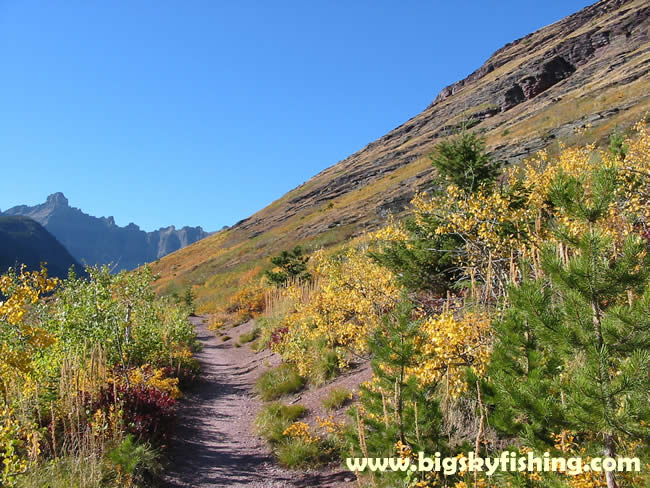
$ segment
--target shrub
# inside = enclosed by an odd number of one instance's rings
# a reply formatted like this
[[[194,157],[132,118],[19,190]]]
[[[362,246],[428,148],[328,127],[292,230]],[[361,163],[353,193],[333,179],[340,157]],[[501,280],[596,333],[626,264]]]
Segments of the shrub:
[[[281,464],[291,468],[320,464],[326,459],[332,459],[333,450],[329,448],[329,442],[325,443],[321,436],[311,431],[310,426],[303,422],[298,421],[291,424],[283,433],[284,438],[278,445],[275,451],[277,457]]]
[[[265,290],[260,282],[253,281],[243,285],[230,299],[230,302],[226,310],[229,313],[235,313],[235,324],[241,324],[259,315],[264,311],[265,303]]]
[[[175,416],[175,409],[176,401],[167,393],[147,384],[143,383],[129,387],[122,384],[115,387],[106,387],[101,390],[98,401],[90,410],[95,411],[100,409],[108,413],[113,405],[121,403],[124,421],[128,432],[135,435],[137,439],[165,439]],[[114,397],[117,392],[117,399]]]
[[[303,416],[306,410],[304,406],[300,405],[284,405],[278,401],[265,406],[259,413],[254,422],[255,432],[268,441],[273,443],[278,442],[284,438],[283,433],[294,421]]]
[[[353,394],[351,391],[345,388],[333,388],[322,401],[323,406],[328,410],[335,410],[340,408],[347,402],[352,399]]]
[[[264,401],[274,400],[286,394],[293,393],[300,390],[304,386],[305,380],[297,372],[293,366],[287,363],[283,364],[262,374],[256,383],[255,389]]]
[[[63,281],[49,280],[45,272],[15,272],[0,276],[0,290],[4,301],[0,303],[0,385],[2,406],[12,405],[13,410],[0,409],[0,486],[99,488],[109,486],[132,486],[137,480],[141,468],[131,468],[121,461],[116,468],[104,454],[122,442],[124,434],[131,434],[134,440],[164,441],[174,415],[175,398],[180,397],[180,385],[198,373],[198,363],[191,357],[198,344],[193,326],[187,319],[189,308],[166,297],[156,297],[152,285],[155,278],[147,266],[128,273],[111,274],[108,267],[88,267],[84,279],[72,273]],[[123,458],[141,465],[142,455],[149,452],[148,460],[158,455],[147,446],[137,446],[129,440],[122,446]],[[119,481],[120,473],[129,477]]]

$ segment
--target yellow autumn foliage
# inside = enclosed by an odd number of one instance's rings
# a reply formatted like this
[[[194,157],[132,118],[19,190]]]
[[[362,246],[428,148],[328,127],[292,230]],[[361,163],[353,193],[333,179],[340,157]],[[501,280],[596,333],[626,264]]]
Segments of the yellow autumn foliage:
[[[503,174],[500,185],[496,189],[482,188],[472,193],[452,184],[436,195],[417,194],[411,202],[414,220],[423,229],[429,229],[432,239],[437,235],[454,235],[461,238],[464,247],[455,254],[456,265],[464,271],[462,278],[483,283],[494,297],[503,297],[508,282],[518,278],[517,267],[522,257],[535,263],[541,244],[554,242],[550,223],[560,223],[573,232],[580,233],[584,224],[558,211],[549,200],[552,183],[560,174],[581,177],[588,174],[600,165],[616,170],[620,184],[615,199],[610,205],[608,217],[600,225],[602,231],[620,245],[629,234],[647,230],[650,220],[650,137],[646,124],[640,123],[635,126],[635,133],[624,140],[625,156],[591,146],[564,148],[552,159],[547,152],[541,151],[521,165],[508,168]],[[397,241],[408,243],[409,236],[399,223],[391,223],[373,234],[373,238],[384,242]],[[588,203],[591,197],[588,184],[584,203]],[[436,226],[428,225],[434,219]]]
[[[272,345],[273,350],[281,354],[285,360],[296,364],[301,375],[307,374],[316,358],[313,347],[315,343],[324,341],[327,347],[338,351],[341,365],[346,363],[346,351],[358,354],[366,352],[368,335],[380,324],[382,316],[395,305],[400,293],[391,273],[374,262],[367,254],[365,247],[351,247],[340,256],[328,256],[322,251],[318,251],[310,258],[311,272],[320,285],[311,292],[308,302],[302,299],[303,291],[298,283],[291,285],[285,290],[286,295],[294,298],[295,308],[287,314],[281,324],[286,330],[282,340]]]
[[[34,352],[49,346],[54,342],[54,338],[42,328],[31,325],[25,321],[26,315],[32,306],[38,302],[41,296],[54,290],[59,282],[57,278],[48,278],[45,267],[39,271],[27,271],[22,267],[18,273],[10,273],[0,276],[0,293],[5,296],[6,300],[0,303],[0,324],[2,328],[0,335],[0,382],[3,386],[6,379],[14,375],[29,372]]]
[[[420,353],[424,359],[420,365],[408,373],[415,375],[420,384],[442,383],[446,394],[456,398],[468,388],[465,379],[465,369],[470,368],[479,376],[485,375],[490,356],[491,344],[491,327],[489,317],[485,314],[471,312],[456,318],[451,311],[440,315],[427,318],[421,327],[426,339],[419,345]]]
[[[167,376],[164,369],[159,368],[155,369],[148,365],[143,365],[128,372],[130,384],[135,385],[144,384],[155,388],[161,391],[168,393],[171,398],[178,399],[182,397],[182,394],[178,386],[179,380],[178,378]]]

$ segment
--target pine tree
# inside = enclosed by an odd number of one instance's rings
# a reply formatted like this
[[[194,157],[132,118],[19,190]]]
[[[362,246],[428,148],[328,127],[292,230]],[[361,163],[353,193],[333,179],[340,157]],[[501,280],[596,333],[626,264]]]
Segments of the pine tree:
[[[298,245],[293,250],[289,251],[284,250],[279,255],[270,258],[271,263],[279,269],[278,271],[271,270],[265,272],[265,276],[270,283],[281,286],[287,283],[288,279],[310,280],[311,276],[307,271],[307,263],[310,257],[305,255],[302,247]]]
[[[489,185],[495,181],[499,174],[500,164],[494,161],[490,155],[485,151],[485,140],[477,134],[464,130],[459,134],[438,144],[430,156],[433,166],[437,169],[439,174],[461,188],[469,192],[474,192],[482,185]]]
[[[191,286],[187,288],[183,297],[183,301],[184,305],[186,305],[190,311],[191,314],[194,314],[195,311],[194,296]]]
[[[373,356],[372,363],[374,378],[372,385],[361,385],[361,405],[366,414],[363,418],[363,434],[368,456],[374,457],[388,457],[397,455],[395,446],[398,442],[411,448],[413,452],[422,451],[426,453],[444,452],[444,437],[442,433],[441,413],[439,403],[434,394],[437,385],[419,385],[414,375],[408,375],[409,370],[419,365],[422,359],[418,346],[424,338],[420,328],[421,324],[419,320],[413,320],[413,305],[404,297],[394,310],[385,316],[383,326],[379,328],[369,341],[370,350]],[[354,442],[359,445],[359,433],[355,434]]]
[[[418,223],[413,219],[407,219],[404,223],[404,228],[410,238],[406,241],[394,241],[385,246],[379,251],[371,251],[370,256],[381,265],[391,270],[400,284],[411,290],[427,290],[443,294],[456,279],[459,270],[455,263],[455,252],[464,244],[459,236],[450,234],[437,234],[434,229],[439,225],[435,218],[431,217],[425,222]]]
[[[410,235],[408,241],[399,241],[391,243],[378,252],[372,252],[371,256],[378,262],[392,271],[401,284],[412,290],[427,290],[443,294],[456,279],[460,271],[455,264],[455,257],[464,242],[459,234],[439,233],[435,231],[440,224],[439,219],[433,215],[421,220],[408,219],[403,222],[405,231]],[[430,157],[440,176],[471,194],[481,187],[490,186],[499,175],[500,167],[485,150],[484,138],[464,130],[459,134],[438,144]]]
[[[614,169],[602,166],[587,177],[578,178],[561,175],[554,181],[550,193],[557,212],[577,224],[568,228],[558,224],[553,233],[567,252],[560,252],[559,245],[546,245],[542,252],[541,279],[527,279],[519,286],[512,288],[509,295],[510,307],[501,321],[494,326],[499,339],[495,347],[491,372],[495,391],[493,425],[534,442],[551,444],[550,433],[567,429],[594,443],[598,455],[615,457],[617,443],[620,439],[649,441],[650,437],[650,376],[650,263],[648,243],[639,236],[631,234],[619,245],[601,228],[615,199],[619,179]],[[613,473],[607,473],[607,487],[617,487]]]

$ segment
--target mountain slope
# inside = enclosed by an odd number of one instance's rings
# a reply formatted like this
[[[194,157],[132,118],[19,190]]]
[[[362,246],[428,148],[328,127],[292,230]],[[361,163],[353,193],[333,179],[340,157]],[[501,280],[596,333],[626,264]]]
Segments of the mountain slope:
[[[150,232],[144,232],[136,225],[132,223],[124,227],[116,226],[113,217],[103,217],[99,218],[88,215],[76,208],[70,207],[67,199],[61,192],[49,195],[45,203],[31,207],[27,206],[17,206],[7,210],[2,215],[20,215],[29,217],[40,223],[60,241],[76,259],[83,263],[92,264],[113,264],[116,270],[133,269],[145,263],[150,262],[210,235],[200,227],[184,227],[178,230],[173,226]]]
[[[262,210],[232,227],[162,259],[154,268],[161,276],[159,287],[165,292],[194,283],[200,307],[209,311],[235,288],[242,273],[262,264],[265,257],[300,242],[312,247],[336,244],[350,236],[381,225],[389,212],[397,214],[403,211],[415,192],[429,188],[435,177],[427,156],[438,141],[456,132],[463,123],[486,135],[489,149],[497,159],[513,165],[543,148],[557,150],[559,141],[570,144],[602,140],[616,128],[625,128],[644,117],[650,106],[650,41],[648,37],[650,8],[644,0],[603,0],[579,12],[499,49],[477,70],[464,79],[444,89],[424,111],[346,159],[325,170]]]
[[[49,276],[54,276],[62,278],[67,277],[70,266],[74,265],[78,273],[82,270],[81,266],[59,242],[37,222],[26,217],[18,216],[0,216],[0,273],[4,273],[9,267],[18,268],[21,264],[25,264],[28,270],[38,270],[43,262],[47,264]]]

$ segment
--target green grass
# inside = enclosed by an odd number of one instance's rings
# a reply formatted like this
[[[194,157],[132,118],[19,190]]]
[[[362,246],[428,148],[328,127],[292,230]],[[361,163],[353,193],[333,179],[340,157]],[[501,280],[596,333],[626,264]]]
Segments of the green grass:
[[[259,339],[254,342],[250,344],[250,348],[254,351],[257,352],[262,350],[267,347],[266,346],[266,344],[261,340]]]
[[[350,400],[352,396],[352,392],[345,388],[334,388],[324,397],[322,401],[322,405],[328,410],[335,410],[340,408],[346,404]]]
[[[299,391],[304,386],[305,380],[298,374],[293,366],[284,362],[279,366],[268,371],[262,374],[255,385],[255,389],[262,399],[266,401],[274,400],[284,395]]]
[[[221,337],[221,341],[224,342],[225,342],[232,338],[228,335],[224,335],[222,336]]]
[[[260,334],[260,329],[256,327],[256,328],[252,329],[250,332],[242,334],[239,337],[239,344],[243,344],[251,342],[257,338]]]
[[[298,438],[290,438],[282,441],[278,446],[275,452],[279,462],[283,465],[289,468],[295,468],[318,465],[322,462],[323,454],[321,447],[317,442],[311,442]]]
[[[316,360],[309,374],[309,382],[318,386],[336,377],[340,372],[338,356],[335,351],[325,349],[323,346],[322,351],[317,361]]]
[[[304,415],[306,408],[301,405],[285,405],[279,402],[274,402],[265,406],[257,415],[254,422],[254,429],[256,433],[271,443],[276,443],[280,441],[284,438],[283,433],[293,422]]]
[[[105,488],[111,486],[119,486],[120,474],[127,475],[133,482],[133,488],[156,485],[157,476],[160,471],[159,452],[149,445],[134,441],[133,436],[127,436],[122,442],[109,450],[105,456],[100,456],[90,453],[85,453],[81,455],[59,457],[39,464],[25,474],[17,478],[17,488]]]

